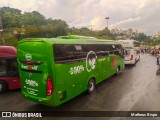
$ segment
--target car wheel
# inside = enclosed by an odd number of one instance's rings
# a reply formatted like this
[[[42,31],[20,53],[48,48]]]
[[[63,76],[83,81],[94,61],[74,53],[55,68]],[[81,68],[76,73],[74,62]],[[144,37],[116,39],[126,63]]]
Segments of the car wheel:
[[[0,81],[0,93],[5,92],[7,89],[7,85],[4,81]]]
[[[95,87],[95,80],[94,79],[90,79],[88,83],[88,93],[92,93],[94,91]]]

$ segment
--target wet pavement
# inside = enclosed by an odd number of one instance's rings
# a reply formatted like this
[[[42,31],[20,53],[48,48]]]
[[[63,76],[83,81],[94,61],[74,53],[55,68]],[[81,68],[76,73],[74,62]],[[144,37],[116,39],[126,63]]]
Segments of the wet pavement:
[[[96,86],[96,89],[93,94],[82,93],[82,94],[75,98],[57,107],[49,107],[37,104],[31,101],[24,99],[20,92],[20,90],[11,91],[1,94],[0,95],[0,111],[63,111],[118,111],[160,111],[160,76],[156,76],[156,71],[157,67],[156,62],[156,58],[148,54],[143,54],[145,55],[141,55],[141,60],[137,62],[136,66],[126,66],[125,70],[122,72],[117,76],[113,76],[106,80]],[[142,119],[146,120],[150,120],[152,118],[124,118],[120,117],[116,118],[111,117],[113,118],[100,117],[102,118],[94,117],[86,117],[89,119],[96,119],[123,120],[133,120],[131,119],[137,120]],[[54,118],[55,119],[68,120],[72,119],[70,118]],[[83,117],[79,117],[75,119],[86,119]],[[43,120],[48,119],[46,118],[42,118]],[[156,118],[154,119],[159,120],[160,118]],[[31,119],[37,119],[35,118],[28,118]],[[53,119],[53,118],[47,118],[49,119]]]

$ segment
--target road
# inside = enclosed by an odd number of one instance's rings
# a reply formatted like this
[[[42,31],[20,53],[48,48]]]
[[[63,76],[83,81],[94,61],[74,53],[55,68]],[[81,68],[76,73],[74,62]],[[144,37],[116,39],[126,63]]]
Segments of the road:
[[[123,72],[122,72],[117,76],[110,77],[110,78],[104,81],[96,86],[96,89],[93,94],[90,94],[84,93],[73,99],[55,108],[51,107],[49,107],[37,104],[31,101],[24,99],[19,90],[14,91],[10,91],[6,93],[0,94],[0,111],[60,111],[58,110],[63,111],[61,110],[68,111],[160,111],[160,76],[156,76],[156,71],[157,67],[156,62],[156,58],[148,54],[143,54],[145,55],[141,55],[141,61],[137,62],[136,66],[127,66]],[[135,118],[102,118],[100,119],[118,120],[131,120]],[[71,118],[60,118],[65,120],[69,120]],[[95,119],[99,119],[98,117],[94,118]],[[154,118],[158,120],[160,118]],[[88,119],[93,119],[89,117]],[[61,119],[59,118],[54,118],[57,119]],[[79,119],[83,119],[81,118],[76,118]],[[150,120],[150,118],[146,119]],[[31,118],[34,119],[36,118]],[[48,118],[51,119],[53,118]],[[136,120],[138,119],[137,117]]]

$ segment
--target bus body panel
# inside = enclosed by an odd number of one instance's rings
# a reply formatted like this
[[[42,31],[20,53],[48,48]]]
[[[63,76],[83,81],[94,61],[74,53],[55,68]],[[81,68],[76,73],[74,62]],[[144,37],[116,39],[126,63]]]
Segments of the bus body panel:
[[[139,59],[140,61],[140,43],[138,41],[134,40],[118,40],[119,43],[124,47],[125,51],[124,59],[125,61],[126,66],[128,64],[133,64],[131,65],[135,64]]]
[[[68,56],[64,55],[60,56],[60,49],[55,50],[56,45],[61,47],[64,53],[65,50],[64,45],[68,46],[72,45],[79,49],[80,44],[88,48],[87,46],[96,44],[101,44],[105,41],[98,42],[94,41],[87,42],[84,40],[80,42],[78,39],[78,42],[67,40],[62,43],[60,38],[58,38],[57,41],[54,39],[47,39],[43,41],[38,39],[36,39],[30,42],[26,40],[21,41],[18,45],[18,62],[20,74],[22,82],[22,94],[28,99],[35,102],[51,106],[56,106],[61,104],[71,99],[87,90],[88,84],[89,79],[95,79],[96,84],[111,76],[116,73],[118,66],[120,67],[120,70],[124,69],[124,61],[121,56],[107,53],[107,55],[99,57],[97,52],[92,49],[85,50],[83,57],[77,61],[76,56],[81,51],[75,52],[73,57]],[[46,95],[46,88],[47,84],[46,82],[48,77],[51,77],[53,85],[53,93],[49,96]],[[34,65],[35,62],[38,62],[42,64]],[[32,67],[29,63],[33,63]],[[117,43],[113,42],[113,43],[118,45]],[[68,54],[72,54],[71,52]],[[108,41],[111,42],[113,41]]]
[[[16,51],[15,47],[9,46],[0,46],[0,81],[2,81],[6,83],[6,86],[4,87],[8,87],[6,88],[10,90],[14,89],[18,89],[21,88],[20,78],[19,77],[17,65],[16,56],[17,51]]]
[[[22,44],[18,45],[18,52],[17,50],[18,56],[18,62],[20,75],[22,82],[22,91],[25,91],[25,93],[30,94],[36,97],[46,97],[46,83],[48,75],[48,59],[46,55],[47,55],[47,44],[42,42],[26,42],[24,43],[20,43]],[[44,90],[41,90],[42,89]]]
[[[4,81],[7,82],[8,88],[10,90],[21,88],[20,79],[19,77],[0,77],[0,81]]]

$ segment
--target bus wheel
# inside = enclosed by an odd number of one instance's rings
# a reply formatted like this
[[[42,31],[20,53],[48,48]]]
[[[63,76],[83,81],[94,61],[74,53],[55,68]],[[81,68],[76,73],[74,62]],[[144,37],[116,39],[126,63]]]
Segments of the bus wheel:
[[[94,79],[90,79],[88,83],[88,93],[92,93],[94,91],[95,87],[95,80]]]
[[[7,90],[7,84],[5,82],[1,81],[0,82],[0,93],[1,93]]]
[[[118,65],[116,72],[116,77],[118,75],[120,71],[120,67]]]

